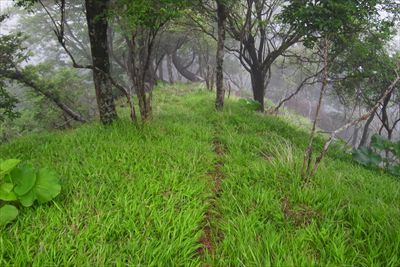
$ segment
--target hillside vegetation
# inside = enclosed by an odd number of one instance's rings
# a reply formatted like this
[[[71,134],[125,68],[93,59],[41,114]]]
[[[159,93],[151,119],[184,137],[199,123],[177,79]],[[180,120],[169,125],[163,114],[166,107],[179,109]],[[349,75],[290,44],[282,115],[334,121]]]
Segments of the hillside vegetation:
[[[16,222],[1,229],[0,240],[0,266],[205,266],[400,266],[400,182],[394,177],[365,169],[354,162],[338,148],[333,148],[310,185],[302,185],[300,171],[308,136],[306,132],[278,117],[258,114],[252,109],[252,105],[242,100],[228,100],[223,112],[215,112],[212,94],[193,85],[186,86],[160,87],[154,93],[154,119],[140,128],[129,121],[129,109],[120,104],[122,119],[107,128],[95,122],[73,130],[27,136],[0,146],[0,158],[19,158],[38,166],[46,166],[56,170],[62,182],[62,191],[52,204],[23,210]],[[316,146],[323,145],[321,136]]]

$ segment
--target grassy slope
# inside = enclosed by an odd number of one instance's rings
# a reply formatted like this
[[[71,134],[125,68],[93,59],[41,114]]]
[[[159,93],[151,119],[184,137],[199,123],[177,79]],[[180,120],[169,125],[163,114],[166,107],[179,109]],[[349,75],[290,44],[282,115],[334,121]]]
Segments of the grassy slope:
[[[353,163],[350,158],[335,148],[325,160],[312,184],[303,189],[299,173],[302,164],[303,152],[308,139],[306,134],[276,118],[270,117],[262,117],[247,112],[237,104],[230,104],[230,112],[221,115],[223,122],[222,138],[227,148],[224,171],[227,177],[224,181],[218,208],[223,215],[216,225],[225,236],[218,248],[216,261],[221,265],[266,266],[400,266],[400,184],[392,177],[369,171]],[[322,145],[321,139],[318,148]]]
[[[242,103],[229,100],[225,112],[217,114],[213,110],[213,95],[203,92],[193,92],[183,96],[182,90],[175,96],[171,96],[172,88],[163,88],[155,93],[155,119],[142,129],[135,128],[125,119],[111,127],[104,128],[96,124],[88,125],[68,132],[29,136],[0,147],[1,158],[17,157],[41,166],[50,166],[59,173],[63,183],[63,191],[54,204],[23,210],[17,222],[1,230],[0,239],[0,265],[90,265],[94,266],[115,265],[201,265],[205,262],[220,266],[268,266],[353,265],[368,266],[375,265],[396,266],[400,265],[400,184],[392,177],[366,170],[351,162],[349,158],[338,151],[333,150],[325,161],[313,183],[305,188],[300,187],[299,169],[307,135],[279,118],[262,116],[251,111]],[[226,154],[220,156],[224,162],[222,189],[215,203],[209,203],[212,192],[209,173],[217,159],[213,151],[213,140],[216,136],[222,143]],[[214,255],[198,256],[197,252],[206,210],[211,207],[216,214],[212,223],[215,247]]]

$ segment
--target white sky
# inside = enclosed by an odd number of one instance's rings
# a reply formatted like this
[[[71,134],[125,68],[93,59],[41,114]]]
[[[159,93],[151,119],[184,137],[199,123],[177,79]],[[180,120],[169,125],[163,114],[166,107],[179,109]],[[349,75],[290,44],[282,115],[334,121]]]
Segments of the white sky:
[[[9,19],[8,19],[0,25],[0,35],[9,33],[16,25],[17,21],[17,18],[13,17]],[[9,14],[13,6],[13,1],[11,0],[0,0],[0,13],[1,15],[5,14]]]
[[[12,0],[0,0],[0,13],[3,14],[3,10],[4,11],[8,9],[13,6]]]

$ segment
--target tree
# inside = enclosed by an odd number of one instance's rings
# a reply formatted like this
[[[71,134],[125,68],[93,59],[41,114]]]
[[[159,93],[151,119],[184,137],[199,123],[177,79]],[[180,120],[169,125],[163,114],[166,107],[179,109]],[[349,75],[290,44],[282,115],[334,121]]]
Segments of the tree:
[[[216,100],[216,106],[217,110],[221,110],[223,108],[224,104],[225,90],[224,86],[223,73],[224,55],[225,39],[226,24],[227,16],[227,7],[223,0],[216,0],[217,7],[218,33],[217,55],[216,56],[216,89],[217,93]]]
[[[127,66],[128,74],[135,89],[138,99],[139,107],[142,121],[148,120],[152,114],[152,107],[151,103],[152,97],[152,90],[156,82],[155,73],[153,62],[155,54],[154,51],[156,39],[161,31],[170,20],[179,16],[186,4],[185,0],[178,1],[166,0],[153,0],[149,1],[139,0],[134,1],[126,0],[115,2],[113,8],[114,16],[116,17],[123,35],[125,43],[128,48],[128,59]]]
[[[313,163],[313,147],[315,136],[316,126],[323,98],[329,79],[330,55],[341,49],[346,48],[348,41],[355,37],[362,35],[365,26],[372,27],[376,29],[387,31],[394,24],[390,17],[387,19],[382,19],[379,12],[382,8],[388,10],[393,7],[384,0],[380,1],[374,0],[352,1],[346,0],[316,1],[308,0],[304,1],[290,0],[284,8],[281,16],[283,21],[295,28],[298,33],[304,37],[304,43],[306,47],[313,48],[320,48],[324,64],[323,73],[323,79],[318,103],[310,136],[310,141],[305,153],[304,159],[302,176],[307,181],[310,177],[314,176],[320,162],[324,156],[337,132],[356,124],[363,120],[368,118],[372,113],[367,113],[368,117],[363,116],[351,123],[339,129],[332,134],[330,142],[326,144],[325,148],[318,158]],[[393,91],[398,79],[395,79],[392,85],[387,88],[379,99],[373,106],[373,113],[377,110],[380,104],[384,103],[387,98]]]
[[[13,112],[12,111],[16,103],[16,99],[10,96],[5,90],[5,81],[15,81],[32,89],[37,93],[46,97],[69,116],[76,121],[84,122],[86,121],[78,112],[74,111],[71,107],[64,103],[56,93],[51,91],[52,85],[43,81],[41,83],[40,79],[35,72],[30,71],[29,66],[21,67],[21,64],[28,59],[28,54],[22,44],[25,39],[21,33],[12,34],[4,35],[0,37],[0,86],[2,94],[3,103],[2,106],[8,116],[12,116]],[[4,20],[5,16],[1,19]]]
[[[112,79],[110,69],[110,63],[108,49],[108,39],[107,35],[108,21],[107,17],[109,9],[110,1],[85,0],[87,26],[89,35],[92,60],[92,64],[84,65],[78,63],[68,46],[65,32],[69,29],[66,16],[66,10],[68,2],[65,0],[57,0],[55,4],[55,10],[59,16],[57,20],[42,0],[16,0],[17,5],[23,6],[30,8],[35,4],[39,3],[50,19],[53,25],[53,30],[59,43],[70,58],[74,68],[91,69],[93,72],[93,77],[99,113],[101,122],[106,125],[111,123],[118,118],[116,111],[112,89]]]
[[[26,57],[21,51],[20,46],[20,41],[21,37],[18,33],[17,35],[6,35],[0,36],[0,74],[2,70],[10,68],[10,60],[15,60],[20,61]],[[14,97],[6,90],[6,86],[5,82],[2,78],[0,81],[0,122],[1,122],[8,118],[13,119],[19,114],[16,111],[16,105],[19,101]],[[7,18],[3,15],[4,16],[0,16],[0,24]]]
[[[107,29],[108,27],[107,14],[110,2],[111,1],[85,0],[86,14],[91,47],[93,70],[93,77],[100,118],[103,124],[111,124],[117,117],[116,109],[114,101],[114,97],[112,91],[112,84],[110,79],[111,75],[110,68],[110,62],[108,50],[108,44]]]
[[[350,45],[342,51],[343,52],[332,65],[330,73],[334,92],[345,105],[353,105],[362,109],[369,109],[383,94],[383,88],[386,88],[396,76],[395,72],[397,59],[395,55],[390,56],[387,51],[386,46],[392,35],[390,32],[381,31],[377,32],[370,31],[363,34],[362,38],[354,38],[349,41]],[[397,110],[398,100],[398,94],[396,89],[386,98],[379,114],[374,112],[365,124],[359,146],[364,146],[367,144],[370,125],[374,118],[378,118],[381,123],[383,129],[386,131],[388,139],[392,138],[393,132],[399,122],[398,118],[390,118],[394,116],[389,116],[389,110]]]
[[[260,111],[264,111],[264,103],[265,91],[268,85],[271,74],[270,70],[272,65],[278,57],[282,55],[286,50],[296,43],[300,41],[302,35],[297,31],[295,26],[287,23],[283,23],[279,16],[282,6],[286,5],[288,1],[278,0],[247,0],[245,1],[239,1],[228,15],[227,31],[231,37],[239,43],[239,47],[228,48],[232,51],[235,52],[243,66],[250,74],[254,100],[260,104]]]

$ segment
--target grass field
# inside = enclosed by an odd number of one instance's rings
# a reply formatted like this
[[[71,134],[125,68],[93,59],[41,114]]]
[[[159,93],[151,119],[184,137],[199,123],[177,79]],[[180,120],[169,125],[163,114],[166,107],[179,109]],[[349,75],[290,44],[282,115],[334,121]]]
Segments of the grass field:
[[[0,158],[19,158],[39,166],[53,168],[60,176],[62,183],[62,193],[50,204],[22,210],[18,220],[0,230],[0,266],[246,266],[400,266],[400,183],[396,178],[363,168],[352,162],[351,158],[336,148],[331,151],[311,184],[303,187],[299,173],[308,134],[283,119],[254,113],[244,101],[228,100],[224,113],[216,113],[213,108],[213,95],[193,86],[159,87],[154,95],[154,119],[142,128],[132,125],[128,119],[128,111],[121,107],[122,120],[110,127],[104,128],[95,122],[70,131],[31,135],[0,146]],[[200,249],[208,242],[209,250]],[[316,146],[321,147],[320,139]]]

